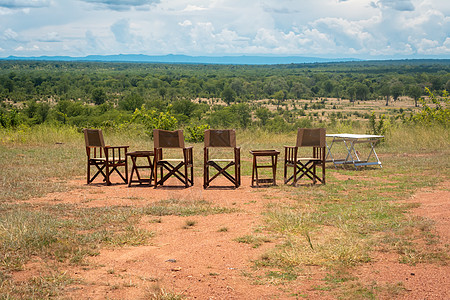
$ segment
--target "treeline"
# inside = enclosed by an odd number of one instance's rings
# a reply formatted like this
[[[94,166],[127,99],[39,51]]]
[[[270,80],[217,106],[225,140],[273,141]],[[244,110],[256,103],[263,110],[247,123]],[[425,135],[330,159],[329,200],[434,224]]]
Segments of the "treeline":
[[[111,63],[0,61],[0,123],[4,126],[14,126],[19,123],[36,124],[51,122],[67,123],[79,126],[102,126],[119,124],[136,118],[136,108],[140,111],[169,114],[175,118],[178,124],[207,124],[212,127],[247,127],[255,123],[276,130],[281,130],[310,122],[313,118],[307,118],[304,109],[287,110],[282,108],[284,103],[291,99],[322,99],[312,104],[316,107],[323,105],[323,98],[342,98],[361,101],[378,98],[384,106],[404,95],[409,96],[417,102],[426,88],[441,96],[444,90],[450,90],[450,60],[436,61],[411,61],[365,62],[263,66]],[[274,112],[255,102],[261,99],[268,99],[280,109]]]

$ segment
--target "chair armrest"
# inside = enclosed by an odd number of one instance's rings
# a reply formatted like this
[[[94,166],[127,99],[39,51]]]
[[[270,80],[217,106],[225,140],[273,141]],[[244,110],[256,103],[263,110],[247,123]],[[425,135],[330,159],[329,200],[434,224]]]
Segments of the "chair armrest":
[[[127,150],[129,147],[130,146],[105,146],[104,148],[105,156],[109,158],[112,158],[112,160],[120,160],[118,161],[126,160],[126,156]]]
[[[191,146],[187,147],[184,147],[183,149],[183,153],[185,162],[189,164],[193,164],[193,147]]]
[[[235,147],[234,149],[235,163],[238,165],[240,165],[240,156],[241,150],[240,152],[241,148],[239,147]]]
[[[285,163],[288,162],[290,162],[291,163],[296,161],[297,159],[297,153],[298,147],[294,146],[284,146],[285,152]]]

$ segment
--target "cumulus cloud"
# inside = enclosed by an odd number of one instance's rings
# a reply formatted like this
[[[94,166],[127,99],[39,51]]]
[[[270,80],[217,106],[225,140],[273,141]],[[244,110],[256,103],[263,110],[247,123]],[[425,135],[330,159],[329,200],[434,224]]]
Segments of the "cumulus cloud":
[[[189,20],[184,20],[183,22],[179,22],[178,24],[183,27],[185,27],[192,26],[192,22]]]
[[[153,4],[156,4],[160,2],[160,0],[82,0],[82,1],[99,5],[102,7],[104,7],[108,8],[112,10],[123,11],[129,10],[134,7],[135,8],[141,8],[145,6],[149,6]]]
[[[263,54],[276,54],[334,57],[352,57],[365,58],[401,55],[408,57],[431,55],[448,55],[450,45],[450,1],[432,0],[370,0],[366,1],[344,0],[317,0],[313,1],[279,0],[250,1],[232,0],[194,0],[189,2],[182,0],[63,0],[0,0],[0,36],[1,46],[4,50],[1,55],[12,55],[19,50],[24,55],[28,52],[34,55],[39,51],[44,55],[63,53],[67,55],[136,53],[151,54],[166,54],[175,53],[192,55]],[[38,7],[48,7],[48,9],[31,9]],[[39,45],[38,50],[29,45]]]
[[[207,10],[207,8],[199,6],[193,5],[187,5],[183,10],[182,12],[191,12],[202,11]]]
[[[35,52],[40,50],[39,46],[35,45],[33,45],[30,47],[19,46],[13,50],[16,50],[14,51],[23,52]]]
[[[0,7],[2,7],[12,9],[35,8],[46,7],[50,6],[50,0],[0,0]]]
[[[113,24],[110,28],[117,42],[124,44],[132,44],[135,38],[135,36],[131,33],[129,20],[123,19],[122,19]]]
[[[5,39],[12,40],[17,40],[18,36],[18,35],[15,31],[10,28],[9,28],[4,31],[4,35]]]
[[[379,0],[375,2],[371,2],[371,6],[377,8],[375,7],[384,8],[390,8],[399,11],[414,11],[415,9],[414,5],[412,4],[411,0]]]
[[[49,43],[57,42],[61,42],[62,40],[57,32],[49,32],[43,37],[38,40],[41,42],[51,42]]]

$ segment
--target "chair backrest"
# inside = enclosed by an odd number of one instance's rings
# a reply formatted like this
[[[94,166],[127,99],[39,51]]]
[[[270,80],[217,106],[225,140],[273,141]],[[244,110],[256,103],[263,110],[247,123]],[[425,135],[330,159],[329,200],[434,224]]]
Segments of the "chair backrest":
[[[324,128],[309,129],[305,128],[299,128],[298,130],[296,147],[325,147],[326,145],[326,129]]]
[[[102,131],[101,129],[83,129],[85,140],[86,147],[105,147]]]
[[[236,146],[236,135],[235,130],[205,130],[205,135],[204,146],[207,147],[231,147],[235,148]]]
[[[154,129],[153,131],[154,143],[154,147],[157,148],[184,148],[185,146],[184,141],[183,130],[167,131],[169,130]]]

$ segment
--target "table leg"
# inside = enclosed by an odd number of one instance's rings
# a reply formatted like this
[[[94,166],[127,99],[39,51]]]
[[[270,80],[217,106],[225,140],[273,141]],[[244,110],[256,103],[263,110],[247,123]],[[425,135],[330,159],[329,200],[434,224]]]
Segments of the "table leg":
[[[132,161],[132,168],[128,184],[129,188],[130,187],[132,182],[133,176],[136,169],[136,164],[135,157],[133,156],[130,157]]]
[[[256,158],[253,154],[253,160],[252,175],[252,187],[254,187],[254,180],[255,174],[256,162]]]
[[[255,163],[255,172],[256,186],[259,187],[259,183],[258,168],[257,162],[257,158],[256,156],[254,157]]]
[[[277,155],[273,155],[272,158],[272,164],[273,180],[273,185],[277,186],[276,185],[276,177],[277,161]]]

